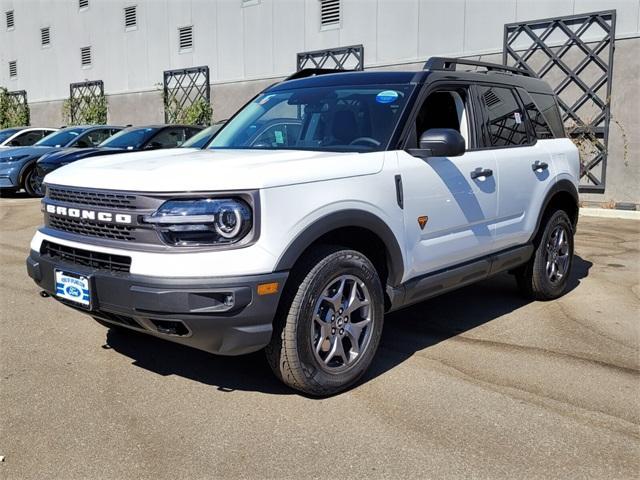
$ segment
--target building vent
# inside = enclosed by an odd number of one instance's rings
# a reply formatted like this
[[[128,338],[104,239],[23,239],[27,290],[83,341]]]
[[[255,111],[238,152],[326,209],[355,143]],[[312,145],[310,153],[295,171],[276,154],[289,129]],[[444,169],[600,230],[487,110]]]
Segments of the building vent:
[[[81,64],[83,67],[86,66],[91,66],[92,62],[91,48],[92,47],[88,46],[86,47],[82,47],[81,50]]]
[[[44,47],[48,47],[50,44],[50,27],[44,27],[46,28],[41,28],[41,45]]]
[[[135,29],[137,26],[137,15],[136,6],[131,6],[124,8],[124,13],[125,29]]]
[[[7,29],[12,29],[15,27],[14,16],[14,10],[4,12],[6,13],[6,25]]]
[[[339,26],[341,17],[341,4],[340,0],[321,0],[321,28],[335,26]]]
[[[84,9],[88,8],[89,4],[89,0],[79,0],[79,9]]]
[[[179,28],[179,47],[180,51],[189,50],[193,48],[193,26],[183,27]]]
[[[13,60],[15,61],[9,61],[9,75],[12,79],[13,78],[17,77],[17,61]]]

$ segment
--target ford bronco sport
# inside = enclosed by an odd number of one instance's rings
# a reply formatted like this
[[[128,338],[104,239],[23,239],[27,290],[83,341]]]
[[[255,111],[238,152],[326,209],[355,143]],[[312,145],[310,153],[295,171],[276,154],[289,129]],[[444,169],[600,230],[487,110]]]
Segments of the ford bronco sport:
[[[524,71],[498,65],[434,57],[418,72],[330,72],[306,69],[264,90],[233,116],[214,138],[208,150],[196,151],[163,150],[90,159],[61,168],[45,177],[44,226],[34,235],[27,264],[29,274],[43,290],[65,304],[88,314],[107,327],[135,330],[217,354],[238,355],[263,349],[275,374],[288,385],[312,395],[334,394],[354,384],[370,365],[380,341],[384,314],[504,271],[513,272],[522,291],[532,299],[551,300],[563,294],[571,268],[578,211],[578,149],[566,138],[554,93],[547,84]],[[461,71],[464,64],[476,71]]]

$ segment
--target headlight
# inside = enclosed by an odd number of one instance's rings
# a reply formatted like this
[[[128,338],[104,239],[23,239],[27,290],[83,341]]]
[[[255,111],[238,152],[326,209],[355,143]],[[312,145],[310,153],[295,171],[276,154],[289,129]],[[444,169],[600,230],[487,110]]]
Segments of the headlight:
[[[223,198],[210,198],[212,199],[171,200],[164,203],[155,213],[144,217],[143,221],[155,225],[165,242],[174,245],[188,246],[199,245],[220,245],[238,243],[251,231],[253,223],[251,207],[241,199]]]
[[[0,162],[13,162],[21,160],[28,157],[29,156],[28,154],[24,154],[24,155],[9,156],[5,156],[0,158]]]

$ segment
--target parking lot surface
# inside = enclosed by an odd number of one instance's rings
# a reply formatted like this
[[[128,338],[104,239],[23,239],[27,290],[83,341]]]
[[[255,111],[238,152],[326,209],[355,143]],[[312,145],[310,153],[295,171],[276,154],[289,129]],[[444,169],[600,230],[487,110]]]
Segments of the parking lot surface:
[[[38,295],[38,288],[26,275],[24,262],[31,236],[41,221],[38,199],[2,198],[0,202],[0,427],[0,478],[364,478],[637,478],[640,474],[640,381],[639,371],[640,307],[640,221],[581,217],[570,292],[558,301],[545,303],[522,300],[510,275],[504,275],[387,316],[381,348],[371,370],[357,387],[343,394],[321,400],[304,397],[282,386],[272,375],[261,353],[235,358],[218,357],[141,335],[110,331],[84,316]]]

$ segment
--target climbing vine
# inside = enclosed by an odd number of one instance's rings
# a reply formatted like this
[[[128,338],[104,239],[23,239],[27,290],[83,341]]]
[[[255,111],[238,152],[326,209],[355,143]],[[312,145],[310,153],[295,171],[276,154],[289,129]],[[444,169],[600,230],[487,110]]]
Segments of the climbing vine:
[[[6,88],[0,86],[0,128],[4,128],[20,126],[28,126],[30,123],[30,111],[28,105],[25,101],[20,101],[20,96],[8,92]]]

